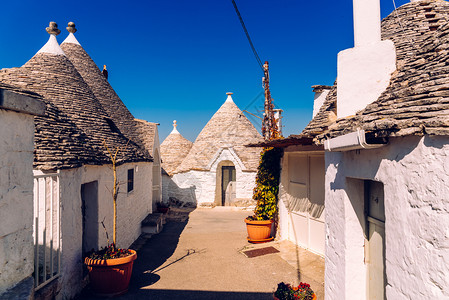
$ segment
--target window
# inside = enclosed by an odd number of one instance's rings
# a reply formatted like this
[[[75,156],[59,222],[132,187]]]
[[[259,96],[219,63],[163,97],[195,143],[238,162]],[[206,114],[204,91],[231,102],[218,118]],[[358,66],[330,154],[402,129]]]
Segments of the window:
[[[133,191],[134,187],[134,168],[132,169],[128,169],[128,180],[127,189],[128,193],[132,191]]]

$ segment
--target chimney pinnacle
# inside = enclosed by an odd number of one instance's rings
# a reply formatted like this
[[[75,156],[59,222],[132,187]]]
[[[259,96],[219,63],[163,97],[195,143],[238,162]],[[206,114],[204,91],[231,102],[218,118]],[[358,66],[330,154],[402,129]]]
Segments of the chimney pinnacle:
[[[225,102],[233,102],[233,100],[231,96],[234,94],[232,92],[228,92],[226,93],[227,97],[227,98]]]
[[[177,128],[177,122],[175,119],[173,122],[173,129],[171,133],[180,133],[178,132],[176,126]]]
[[[58,26],[56,22],[50,22],[49,25],[50,26],[46,28],[47,33],[52,34],[50,35],[55,35],[55,36],[59,34],[60,34],[61,31],[58,28]]]
[[[69,22],[68,24],[68,28],[67,26],[66,28],[68,32],[73,34],[74,33],[78,30],[75,27],[75,23],[73,22]]]

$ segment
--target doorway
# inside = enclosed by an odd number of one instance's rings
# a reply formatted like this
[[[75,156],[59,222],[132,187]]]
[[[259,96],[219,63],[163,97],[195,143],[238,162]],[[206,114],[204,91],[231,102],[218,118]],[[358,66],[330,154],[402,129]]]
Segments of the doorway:
[[[221,194],[221,205],[225,207],[226,191],[228,186],[230,182],[235,182],[236,180],[236,171],[234,166],[222,166],[222,168],[221,173],[222,171],[221,189],[222,193]]]
[[[386,299],[385,289],[386,285],[385,254],[385,217],[384,194],[383,183],[369,180],[364,180],[365,218],[366,222],[365,259],[365,263],[367,267],[367,299],[374,300],[381,300]]]
[[[84,259],[87,253],[93,249],[97,250],[98,246],[99,221],[98,202],[98,181],[95,181],[87,183],[81,185],[82,213],[83,222],[82,223],[82,258]]]

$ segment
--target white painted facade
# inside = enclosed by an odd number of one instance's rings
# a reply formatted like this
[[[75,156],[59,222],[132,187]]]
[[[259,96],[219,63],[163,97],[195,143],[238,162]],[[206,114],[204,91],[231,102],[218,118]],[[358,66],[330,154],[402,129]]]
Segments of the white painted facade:
[[[255,186],[255,180],[256,172],[247,170],[232,148],[221,148],[208,165],[210,169],[206,171],[193,170],[186,172],[174,174],[172,177],[164,176],[164,186],[163,190],[167,191],[163,198],[174,197],[182,201],[194,203],[198,205],[214,203],[221,206],[221,181],[219,180],[221,175],[221,167],[224,163],[228,166],[234,166],[236,171],[236,198],[251,198],[253,190]]]
[[[56,55],[65,55],[64,51],[62,50],[57,41],[56,36],[55,34],[50,34],[50,36],[48,42],[35,54],[42,53],[48,53]]]
[[[354,35],[355,47],[341,51],[338,55],[337,78],[338,78],[337,101],[337,117],[342,118],[353,115],[358,111],[363,109],[369,104],[378,99],[381,94],[389,86],[391,75],[396,69],[396,52],[394,44],[391,40],[387,40],[381,41],[381,33],[380,4],[379,0],[353,0],[354,22]]]
[[[158,142],[158,147],[153,149],[153,161],[154,159],[152,166],[152,194],[153,210],[157,209],[156,208],[156,203],[161,202],[162,200],[162,181],[161,164],[160,151],[159,144]]]
[[[34,130],[34,116],[23,113],[0,109],[0,227],[0,295],[8,289],[13,287],[21,281],[32,275],[34,269],[33,229],[33,175],[32,170],[33,166]]]
[[[313,115],[312,118],[316,116],[322,106],[323,105],[326,98],[329,93],[330,89],[320,89],[319,91],[315,92],[314,97],[313,111]]]
[[[303,147],[303,151],[295,151],[293,147],[289,147],[285,149],[281,164],[282,164],[281,179],[279,194],[279,221],[278,238],[282,240],[289,240],[298,245],[311,251],[324,256],[325,235],[324,212],[324,155],[323,151],[307,151],[307,147]]]
[[[366,224],[363,181],[370,180],[382,183],[384,192],[385,234],[385,249],[386,299],[415,299],[419,298],[440,299],[449,299],[449,293],[449,137],[436,136],[392,138],[387,146],[372,150],[340,152],[326,152],[326,250],[325,289],[326,299],[368,299],[369,283],[367,278],[368,264],[364,247],[366,240],[365,228]]]
[[[83,263],[82,258],[83,236],[83,214],[82,209],[83,203],[81,193],[81,185],[87,183],[98,181],[98,214],[97,231],[98,243],[94,246],[98,249],[107,245],[105,232],[100,222],[103,221],[108,232],[110,243],[112,243],[113,206],[111,192],[113,179],[111,164],[102,166],[85,166],[75,169],[60,170],[59,186],[61,205],[62,252],[61,263],[60,292],[57,299],[71,299],[81,290],[83,279]],[[141,222],[152,210],[152,195],[151,191],[153,167],[151,163],[141,162],[139,163],[129,163],[121,165],[117,168],[119,181],[121,182],[117,203],[117,243],[119,247],[125,248],[130,246],[139,236],[141,232]],[[129,169],[134,169],[134,188],[131,192],[127,193],[127,178]],[[43,173],[36,170],[35,174]]]

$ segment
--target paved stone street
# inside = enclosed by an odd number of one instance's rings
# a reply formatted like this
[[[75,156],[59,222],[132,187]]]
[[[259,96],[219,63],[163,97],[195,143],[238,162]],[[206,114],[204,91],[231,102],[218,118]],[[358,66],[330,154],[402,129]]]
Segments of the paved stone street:
[[[252,212],[228,207],[200,208],[191,211],[172,210],[162,232],[147,239],[138,240],[133,246],[138,250],[138,258],[135,262],[129,293],[116,299],[273,299],[272,294],[279,282],[283,281],[297,284],[299,281],[308,282],[316,293],[319,299],[324,299],[324,258],[296,247],[291,242],[276,242],[254,245],[246,241],[246,228],[243,219]],[[272,246],[281,252],[249,258],[242,252],[251,249],[265,248]],[[87,289],[80,299],[95,299]]]

